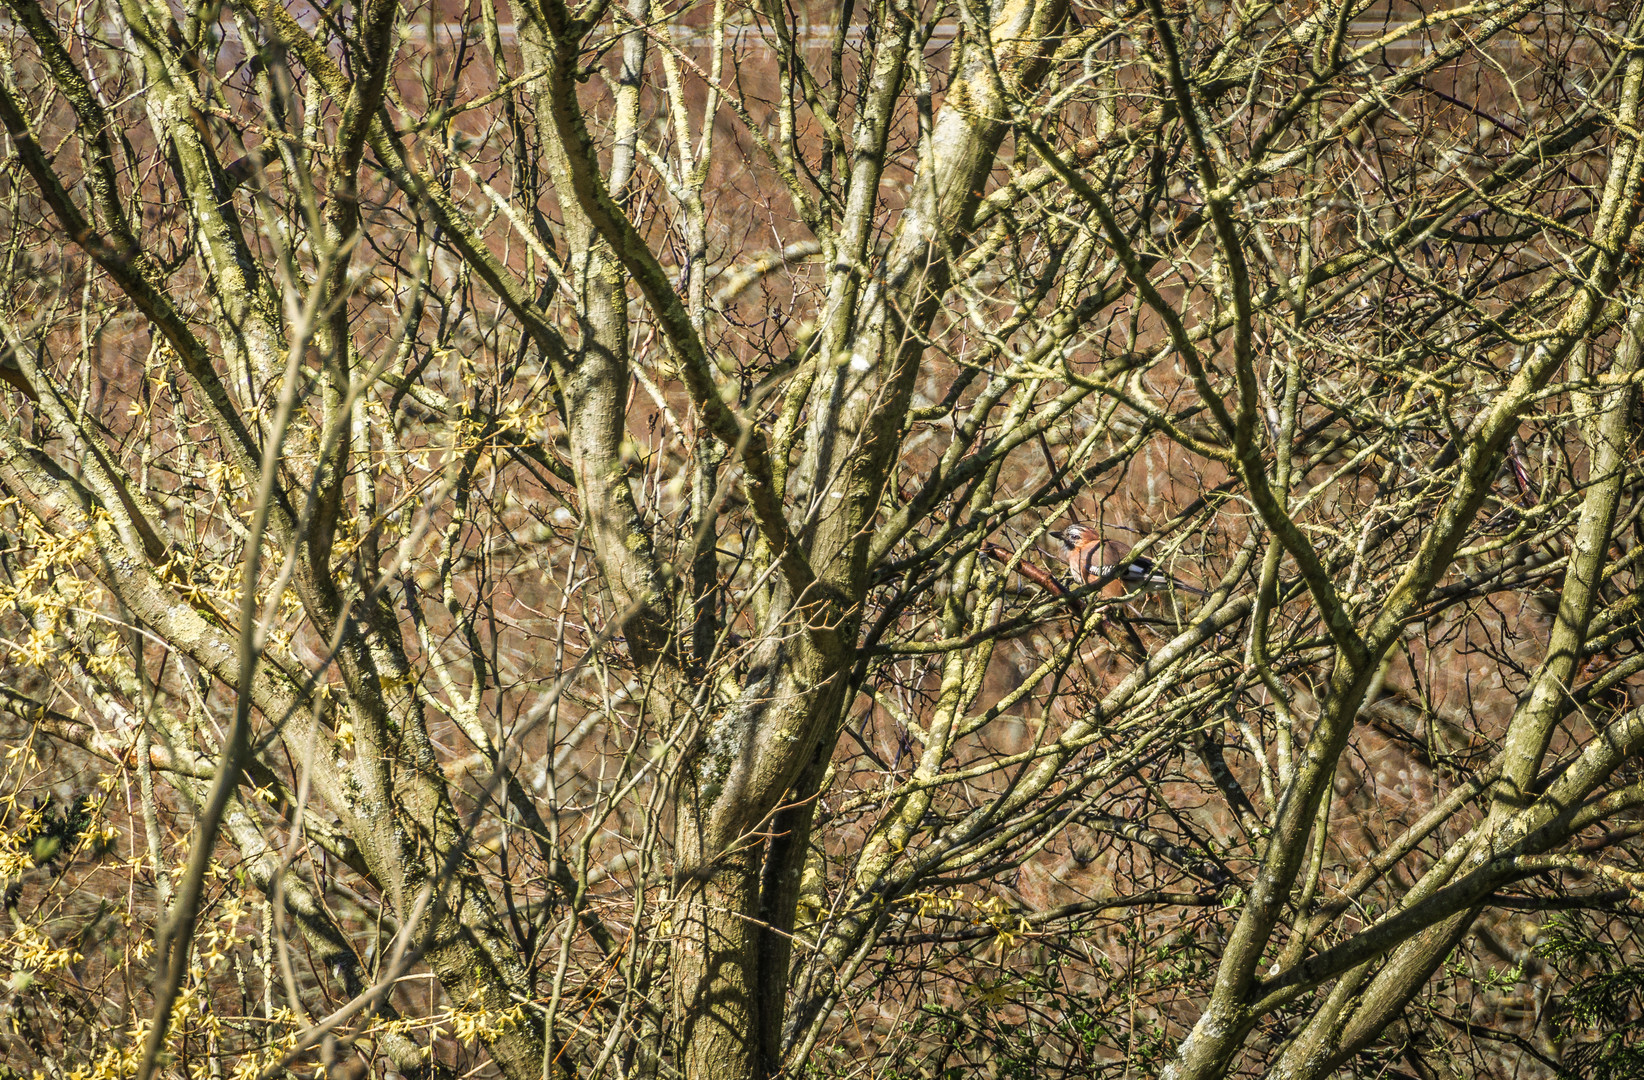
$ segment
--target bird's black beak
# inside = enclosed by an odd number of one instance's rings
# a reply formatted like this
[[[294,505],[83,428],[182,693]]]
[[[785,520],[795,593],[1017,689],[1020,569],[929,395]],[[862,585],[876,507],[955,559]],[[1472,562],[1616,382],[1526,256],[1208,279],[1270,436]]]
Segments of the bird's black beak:
[[[1051,530],[1046,534],[1066,544],[1065,536],[1062,531],[1058,530]]]

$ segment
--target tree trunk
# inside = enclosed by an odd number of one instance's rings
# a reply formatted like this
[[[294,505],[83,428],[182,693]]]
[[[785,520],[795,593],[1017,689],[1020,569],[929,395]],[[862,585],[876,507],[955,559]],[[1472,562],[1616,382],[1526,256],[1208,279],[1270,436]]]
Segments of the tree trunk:
[[[676,1019],[686,1077],[719,1080],[762,1080],[775,1070],[761,1047],[762,1010],[773,1008],[780,1014],[783,987],[761,987],[759,907],[758,899],[760,844],[723,856],[715,865],[680,882],[673,950]]]

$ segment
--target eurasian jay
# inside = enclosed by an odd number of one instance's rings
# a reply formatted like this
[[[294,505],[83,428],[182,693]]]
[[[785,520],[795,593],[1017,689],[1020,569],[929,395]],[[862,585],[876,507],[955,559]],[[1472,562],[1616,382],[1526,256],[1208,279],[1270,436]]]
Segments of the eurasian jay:
[[[1125,590],[1135,589],[1156,592],[1177,590],[1203,596],[1205,592],[1158,570],[1150,559],[1144,556],[1136,556],[1126,561],[1129,547],[1116,541],[1105,539],[1097,529],[1084,525],[1075,524],[1049,534],[1061,541],[1066,549],[1067,562],[1075,587],[1091,583],[1112,575],[1113,582]]]

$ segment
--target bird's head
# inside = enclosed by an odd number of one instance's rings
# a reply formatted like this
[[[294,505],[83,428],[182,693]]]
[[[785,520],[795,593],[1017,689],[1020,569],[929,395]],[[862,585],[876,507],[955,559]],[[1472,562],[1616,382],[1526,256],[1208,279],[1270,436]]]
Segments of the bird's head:
[[[1059,531],[1052,531],[1048,534],[1057,538],[1070,550],[1100,536],[1097,530],[1089,526],[1078,524],[1072,524]]]

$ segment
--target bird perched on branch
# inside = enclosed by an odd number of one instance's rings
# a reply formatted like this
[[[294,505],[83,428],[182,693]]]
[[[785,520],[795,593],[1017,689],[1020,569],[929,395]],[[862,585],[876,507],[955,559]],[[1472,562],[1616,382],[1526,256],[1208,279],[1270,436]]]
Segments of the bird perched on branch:
[[[1202,596],[1205,592],[1157,569],[1154,563],[1145,556],[1128,557],[1129,546],[1104,537],[1099,530],[1089,526],[1075,524],[1049,534],[1064,544],[1069,569],[1076,587],[1110,577],[1115,594],[1135,589],[1153,592],[1180,591]]]

